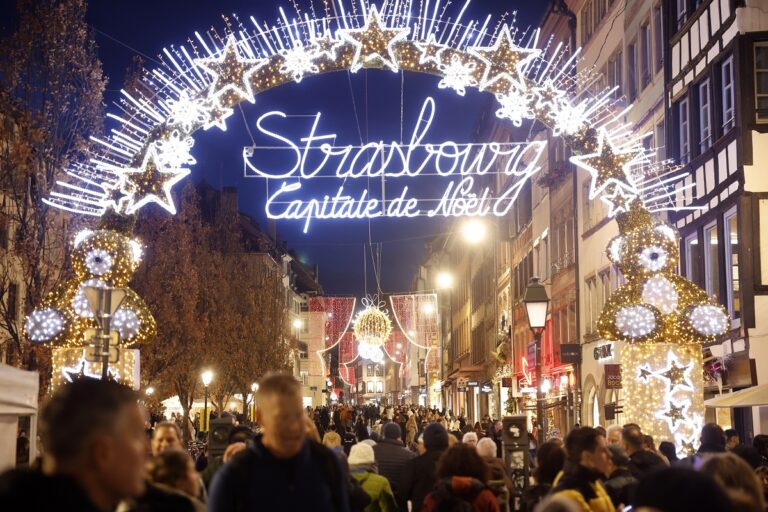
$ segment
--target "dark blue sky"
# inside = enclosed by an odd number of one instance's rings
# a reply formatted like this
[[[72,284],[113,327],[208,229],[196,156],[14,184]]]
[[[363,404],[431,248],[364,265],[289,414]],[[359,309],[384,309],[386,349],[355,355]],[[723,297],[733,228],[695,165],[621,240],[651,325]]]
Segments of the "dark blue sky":
[[[226,133],[214,128],[197,134],[193,153],[198,163],[192,170],[192,180],[206,179],[214,187],[235,186],[240,192],[240,209],[255,217],[265,227],[264,203],[266,194],[264,180],[243,177],[242,147],[252,143],[245,122],[255,131],[256,118],[267,111],[280,110],[288,114],[311,115],[322,111],[322,131],[338,133],[338,144],[358,144],[360,140],[399,139],[401,116],[401,74],[377,70],[362,70],[355,74],[338,73],[308,78],[297,84],[293,83],[259,94],[255,105],[246,104],[229,119]],[[237,14],[244,21],[250,16],[272,23],[280,17],[279,6],[292,13],[291,1],[185,0],[93,0],[89,8],[89,21],[93,26],[105,72],[110,78],[107,100],[114,100],[132,56],[137,53],[153,58],[166,46],[184,44],[195,31],[203,32],[213,25],[221,34],[225,25],[221,15]],[[321,282],[327,293],[363,295],[365,291],[363,253],[368,253],[368,294],[376,291],[370,259],[368,221],[325,221],[315,220],[306,235],[298,221],[279,221],[277,230],[304,262],[319,265]],[[408,135],[426,96],[433,96],[437,102],[436,122],[431,133],[434,141],[449,140],[469,143],[481,108],[491,103],[491,96],[468,90],[466,96],[460,97],[452,91],[437,89],[438,78],[406,73],[402,83],[404,132]],[[370,240],[382,243],[381,285],[385,292],[407,291],[418,264],[424,253],[424,244],[430,237],[447,229],[446,221],[431,219],[375,219],[370,222]],[[521,2],[493,0],[473,0],[464,16],[482,20],[488,13],[497,16],[516,9],[519,27],[538,24],[549,2],[545,0]],[[308,121],[295,120],[296,140],[306,132]],[[0,19],[9,19],[8,14],[14,2],[6,1],[0,9]],[[459,0],[448,8],[455,15],[463,3]],[[296,0],[304,10],[309,6],[309,0]]]

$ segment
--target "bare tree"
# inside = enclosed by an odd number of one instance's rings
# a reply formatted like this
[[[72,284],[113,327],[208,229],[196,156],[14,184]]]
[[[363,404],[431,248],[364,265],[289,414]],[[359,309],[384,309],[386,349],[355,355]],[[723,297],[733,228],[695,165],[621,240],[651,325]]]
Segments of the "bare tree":
[[[92,35],[85,20],[86,0],[19,0],[17,4],[19,27],[0,45],[0,128],[0,231],[11,234],[8,250],[0,268],[0,332],[8,346],[9,363],[31,367],[44,365],[48,354],[44,349],[30,352],[23,333],[23,318],[57,285],[63,281],[68,238],[68,226],[62,216],[50,210],[42,201],[69,164],[85,156],[89,137],[98,134],[102,127],[102,96],[106,84]],[[41,376],[49,373],[42,367]]]

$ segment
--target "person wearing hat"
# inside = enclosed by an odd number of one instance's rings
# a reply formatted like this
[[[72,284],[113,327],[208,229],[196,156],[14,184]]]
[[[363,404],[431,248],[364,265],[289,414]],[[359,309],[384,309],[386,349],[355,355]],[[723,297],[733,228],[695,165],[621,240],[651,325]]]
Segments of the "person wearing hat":
[[[387,423],[382,428],[382,437],[373,449],[376,461],[379,468],[379,474],[389,480],[399,510],[403,511],[407,511],[407,505],[402,491],[403,487],[402,477],[405,464],[417,455],[404,447],[401,438],[401,429],[396,423]]]
[[[397,507],[390,483],[386,478],[376,473],[376,466],[373,448],[367,443],[358,443],[351,447],[348,459],[351,474],[360,484],[372,501],[364,508],[364,512],[397,512]]]
[[[637,484],[637,479],[634,477],[629,469],[630,460],[622,446],[615,444],[608,446],[611,458],[612,468],[609,474],[609,478],[603,484],[615,506],[630,504],[630,496]]]
[[[438,459],[448,447],[448,434],[445,428],[439,423],[431,423],[424,429],[423,437],[425,452],[407,462],[404,468],[402,480],[403,484],[402,489],[404,499],[412,502],[412,510],[417,511],[421,510],[425,498],[432,490],[437,480],[436,468]],[[407,510],[407,507],[400,510]]]

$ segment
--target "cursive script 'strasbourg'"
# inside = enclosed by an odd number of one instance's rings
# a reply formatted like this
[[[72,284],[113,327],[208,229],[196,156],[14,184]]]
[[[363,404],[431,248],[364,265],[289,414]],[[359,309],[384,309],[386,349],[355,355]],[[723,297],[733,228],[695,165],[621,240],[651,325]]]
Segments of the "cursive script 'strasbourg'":
[[[267,148],[284,150],[291,155],[292,165],[289,169],[277,172],[260,168],[256,162],[255,147],[243,148],[243,157],[249,176],[282,181],[268,197],[265,210],[269,218],[302,220],[306,233],[312,219],[357,219],[381,217],[440,217],[507,215],[526,181],[540,169],[539,161],[546,148],[546,141],[517,142],[457,143],[449,140],[438,144],[424,143],[435,116],[435,102],[431,97],[425,99],[416,124],[407,143],[375,141],[359,146],[335,146],[336,134],[317,133],[322,113],[315,114],[309,133],[297,142],[266,125],[288,117],[284,112],[274,111],[263,114],[256,122],[258,131],[276,144]],[[386,200],[373,197],[368,189],[351,193],[345,190],[346,180],[357,180],[363,178],[389,179],[387,189],[390,193]],[[334,195],[324,194],[320,197],[308,197],[302,190],[311,179],[321,177],[334,177],[342,181]],[[425,198],[412,194],[402,181],[420,176],[433,178],[437,184],[429,189],[441,191],[439,197]],[[391,189],[397,186],[403,187],[392,196]],[[496,193],[494,183],[504,183]],[[310,158],[310,154],[316,155],[319,150],[320,157]],[[506,177],[498,180],[498,174]]]

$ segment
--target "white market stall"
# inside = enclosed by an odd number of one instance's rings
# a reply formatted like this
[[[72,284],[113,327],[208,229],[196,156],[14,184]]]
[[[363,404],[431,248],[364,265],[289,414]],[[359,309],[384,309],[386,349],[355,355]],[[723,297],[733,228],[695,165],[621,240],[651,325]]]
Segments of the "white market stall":
[[[25,416],[30,417],[30,427],[27,435],[30,441],[29,446],[29,461],[34,460],[37,455],[36,450],[38,402],[38,394],[39,382],[37,373],[18,369],[4,364],[0,364],[0,472],[6,469],[14,467],[16,463],[16,444],[19,418]]]

